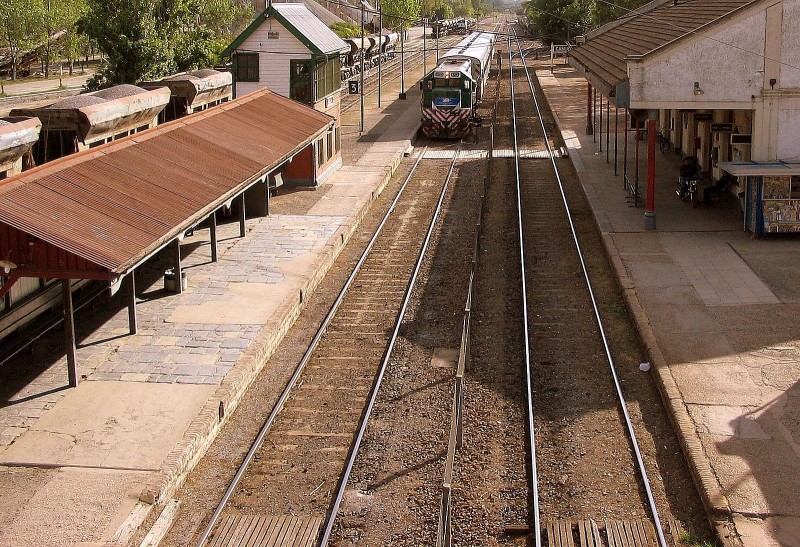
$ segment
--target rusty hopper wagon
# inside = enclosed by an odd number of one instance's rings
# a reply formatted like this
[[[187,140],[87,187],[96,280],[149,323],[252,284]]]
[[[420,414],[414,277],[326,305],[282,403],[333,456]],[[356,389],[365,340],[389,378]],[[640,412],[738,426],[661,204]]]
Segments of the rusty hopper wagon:
[[[201,111],[232,99],[232,73],[210,69],[202,69],[173,75],[160,80],[140,83],[140,87],[150,90],[158,89],[165,86],[170,89],[171,95],[169,103],[159,116],[159,123],[169,121],[183,117],[194,112]]]
[[[41,127],[41,123],[38,118],[26,117],[5,117],[0,119],[0,180],[4,179],[20,172],[31,165],[23,165],[26,163],[31,164],[30,158],[25,158],[38,140]]]
[[[33,152],[36,163],[40,164],[126,136],[157,125],[157,116],[170,100],[170,90],[166,87],[150,90],[131,85],[121,85],[95,92],[72,96],[45,107],[13,109],[11,116],[23,116],[38,117],[42,124],[41,134]]]

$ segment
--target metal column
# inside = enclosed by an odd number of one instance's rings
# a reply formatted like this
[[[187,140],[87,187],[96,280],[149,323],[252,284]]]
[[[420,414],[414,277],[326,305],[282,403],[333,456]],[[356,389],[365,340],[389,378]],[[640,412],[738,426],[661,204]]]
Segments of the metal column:
[[[66,353],[68,369],[68,378],[70,387],[77,387],[78,383],[76,345],[74,323],[74,308],[73,304],[70,279],[62,279],[62,294],[64,321],[64,329]]]
[[[175,292],[179,294],[182,293],[182,282],[181,259],[180,240],[176,238],[174,241],[174,250],[173,255],[174,265],[173,267],[175,283]]]
[[[382,25],[382,8],[381,4],[378,4],[379,22],[379,40],[378,63],[378,80],[377,103],[378,108],[382,107],[381,106],[381,94],[382,72],[383,42],[382,41],[383,36],[382,33],[383,28]]]
[[[602,131],[603,125],[603,98],[601,93],[599,96],[599,151],[602,152],[603,150],[603,141],[602,137],[603,137]]]
[[[240,237],[245,237],[246,233],[246,211],[245,198],[244,193],[241,193],[239,197],[239,219]]]
[[[647,155],[648,156],[647,173],[647,195],[645,207],[645,213],[644,228],[647,230],[656,230],[655,199],[655,174],[656,126],[656,119],[647,119],[648,140]]]
[[[615,103],[615,130],[614,163],[614,175],[617,176],[618,174],[618,108]]]
[[[606,163],[610,163],[610,96],[606,103]]]
[[[128,306],[129,331],[132,336],[138,333],[138,321],[136,309],[136,293],[135,270],[133,270],[128,275],[125,280],[127,286]]]
[[[592,84],[587,82],[587,94],[586,133],[588,135],[592,135],[594,128],[593,124],[592,107]]]
[[[218,258],[217,226],[216,219],[216,211],[213,211],[209,217],[209,222],[211,245],[211,258],[212,262],[217,262]]]

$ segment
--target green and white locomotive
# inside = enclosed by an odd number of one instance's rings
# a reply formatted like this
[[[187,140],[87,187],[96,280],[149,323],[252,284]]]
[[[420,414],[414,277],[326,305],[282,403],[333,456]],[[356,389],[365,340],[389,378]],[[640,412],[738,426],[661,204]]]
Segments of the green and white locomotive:
[[[436,68],[426,75],[420,83],[422,91],[422,129],[424,134],[430,137],[449,138],[460,138],[466,136],[475,122],[475,110],[477,103],[481,100],[488,75],[496,38],[495,33],[475,32],[468,36],[441,58]]]

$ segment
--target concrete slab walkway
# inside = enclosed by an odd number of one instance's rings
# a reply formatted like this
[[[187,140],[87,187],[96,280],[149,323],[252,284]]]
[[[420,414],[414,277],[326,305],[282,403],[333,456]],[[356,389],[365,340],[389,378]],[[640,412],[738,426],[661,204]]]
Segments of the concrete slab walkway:
[[[800,262],[800,242],[795,238],[755,239],[742,230],[743,222],[737,198],[729,195],[710,206],[693,209],[674,194],[680,158],[673,152],[657,153],[656,211],[657,231],[644,231],[643,207],[630,207],[622,182],[622,133],[616,144],[618,153],[617,176],[613,164],[615,140],[612,108],[610,137],[603,136],[603,152],[597,136],[586,136],[586,80],[567,67],[556,67],[554,75],[544,69],[537,72],[548,100],[559,118],[559,126],[594,212],[631,309],[654,364],[661,391],[679,429],[690,464],[711,517],[719,521],[729,517],[734,526],[718,528],[725,544],[755,547],[800,545],[800,404],[800,300],[796,281]],[[642,145],[641,173],[645,173],[645,151]],[[635,172],[631,157],[629,173]]]
[[[0,520],[0,546],[124,545],[155,503],[169,494],[195,465],[266,360],[279,343],[375,199],[379,195],[410,146],[419,124],[418,93],[412,84],[421,76],[419,69],[406,74],[411,89],[407,101],[396,100],[398,83],[387,81],[382,110],[370,105],[365,134],[357,131],[357,108],[343,116],[343,167],[319,188],[274,198],[274,204],[288,200],[284,213],[247,220],[247,237],[239,239],[237,222],[219,226],[219,262],[211,263],[208,229],[200,229],[182,243],[189,289],[179,295],[164,292],[161,279],[170,257],[146,264],[137,272],[139,333],[128,335],[127,312],[121,297],[77,313],[79,387],[68,390],[62,333],[56,329],[39,341],[30,355],[20,355],[0,370],[0,488],[4,492]]]

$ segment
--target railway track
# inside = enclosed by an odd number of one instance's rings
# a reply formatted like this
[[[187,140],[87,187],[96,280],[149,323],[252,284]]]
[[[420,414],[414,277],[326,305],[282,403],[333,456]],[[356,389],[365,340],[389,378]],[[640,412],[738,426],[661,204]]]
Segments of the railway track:
[[[344,488],[393,346],[424,251],[441,207],[455,161],[424,160],[421,155],[399,194],[288,385],[200,539],[198,545],[247,545],[248,536],[259,533],[286,533],[281,544],[313,545],[317,526],[324,528],[322,544],[327,543]]]
[[[494,182],[487,188],[486,224],[506,227],[501,231],[484,231],[477,289],[472,366],[467,370],[465,448],[457,460],[456,482],[460,484],[460,500],[454,501],[453,542],[459,545],[613,546],[655,546],[681,545],[682,527],[673,519],[662,520],[648,475],[661,470],[645,463],[635,432],[644,425],[631,419],[581,243],[577,223],[592,223],[589,207],[570,203],[560,172],[568,160],[561,159],[552,116],[540,103],[520,45],[509,40],[503,53],[508,80],[496,113],[498,122],[493,131],[500,147],[512,147],[513,154],[495,152],[491,167]],[[660,506],[664,509],[663,485],[659,485]],[[597,264],[597,248],[591,251]]]
[[[192,539],[192,545],[435,545],[453,390],[452,348],[458,348],[478,207],[485,206],[472,314],[472,358],[465,375],[464,444],[456,451],[452,485],[452,545],[642,546],[679,545],[673,498],[656,482],[655,505],[671,510],[662,529],[669,535],[661,545],[647,500],[654,501],[637,474],[637,458],[624,427],[627,414],[615,399],[608,341],[601,336],[592,290],[583,286],[603,251],[597,240],[590,245],[588,260],[578,254],[574,234],[584,239],[593,220],[587,204],[573,200],[578,183],[558,173],[568,162],[559,155],[549,112],[533,103],[533,81],[524,69],[519,46],[503,43],[503,71],[494,71],[495,104],[486,98],[481,117],[495,121],[478,128],[476,143],[441,143],[421,154],[379,230],[327,317],[203,534]],[[656,473],[653,441],[645,430],[647,470]],[[414,264],[423,240],[431,238],[432,255]],[[479,195],[480,180],[488,172],[491,176],[484,201]],[[447,204],[442,219],[430,221],[439,203]],[[633,416],[637,433],[643,429],[641,412]],[[661,435],[656,443],[677,445]],[[494,135],[494,155],[486,150]],[[441,182],[453,175],[448,191]],[[535,431],[535,445],[525,439]],[[420,286],[409,288],[417,274]]]

